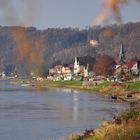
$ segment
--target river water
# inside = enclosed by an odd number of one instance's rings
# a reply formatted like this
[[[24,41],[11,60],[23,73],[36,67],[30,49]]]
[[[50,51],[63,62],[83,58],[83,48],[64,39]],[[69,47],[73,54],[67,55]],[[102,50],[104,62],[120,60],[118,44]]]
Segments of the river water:
[[[87,128],[94,128],[98,126],[102,121],[106,120],[111,119],[114,114],[118,114],[126,109],[128,105],[123,103],[113,102],[112,100],[105,98],[93,93],[82,91],[78,91],[65,89],[53,89],[41,88],[39,89],[35,87],[26,87],[15,85],[11,85],[9,81],[0,81],[0,140],[57,140],[60,138],[69,136],[72,133],[79,133],[83,131]]]

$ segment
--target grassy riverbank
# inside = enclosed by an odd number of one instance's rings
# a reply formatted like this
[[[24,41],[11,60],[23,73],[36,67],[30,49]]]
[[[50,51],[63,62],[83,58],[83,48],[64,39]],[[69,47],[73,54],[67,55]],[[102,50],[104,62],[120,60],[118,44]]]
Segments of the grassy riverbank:
[[[42,86],[55,87],[66,88],[70,88],[82,90],[90,90],[99,92],[105,95],[110,95],[114,94],[119,95],[125,94],[131,91],[132,92],[138,92],[139,94],[140,90],[140,82],[125,82],[121,83],[117,82],[105,82],[107,81],[100,83],[96,83],[98,84],[92,85],[92,84],[88,86],[83,86],[83,81],[49,81],[45,80],[43,81],[38,81],[24,82],[20,83],[23,84],[29,84],[33,86]]]
[[[140,106],[136,106],[138,107],[132,109],[127,112],[126,112],[120,116],[114,117],[113,121],[107,121],[103,123],[100,127],[94,130],[93,129],[85,130],[85,132],[79,135],[78,134],[74,134],[70,136],[71,137],[65,140],[139,140],[140,138]],[[113,95],[111,94],[120,95],[124,95],[130,93],[140,93],[140,82],[125,82],[121,83],[115,82],[108,82],[98,83],[94,85],[86,86],[87,87],[83,86],[83,85],[82,81],[44,81],[40,82],[34,82],[31,84],[38,86],[49,86],[64,87],[87,90],[91,90],[96,91],[104,95]]]
[[[87,130],[86,129],[84,133],[77,135],[79,134],[73,134],[68,138],[64,140],[140,140],[140,106],[138,106],[124,113],[120,116],[114,117],[115,118],[111,121],[107,121],[103,123],[100,127],[95,129],[96,130],[91,129]]]
[[[106,93],[110,94],[114,93],[112,94],[123,94],[128,92],[129,91],[135,91],[140,92],[140,82],[125,82],[121,83],[117,82],[104,82],[100,84],[99,84],[94,87],[95,90],[106,94]]]
[[[107,121],[102,124],[99,128],[95,129],[93,129],[85,130],[85,132],[81,134],[73,134],[67,139],[65,140],[140,140],[140,106],[138,106],[134,108],[129,110],[129,111],[124,113],[120,116],[114,117],[112,121]],[[114,94],[119,96],[124,95],[129,93],[131,94],[135,93],[139,95],[140,93],[140,82],[125,82],[121,83],[117,82],[104,82],[95,84],[88,86],[83,86],[83,82],[81,81],[32,81],[30,82],[22,82],[22,84],[28,84],[32,86],[43,86],[52,87],[69,88],[83,90],[90,90],[99,92],[101,94],[106,96]],[[136,98],[138,99],[138,104],[139,102],[140,96]]]
[[[44,80],[46,81],[33,81],[29,83],[30,85],[35,86],[47,86],[50,87],[48,86],[53,87],[63,87],[61,88],[66,87],[73,88],[82,89],[82,81],[48,81]]]

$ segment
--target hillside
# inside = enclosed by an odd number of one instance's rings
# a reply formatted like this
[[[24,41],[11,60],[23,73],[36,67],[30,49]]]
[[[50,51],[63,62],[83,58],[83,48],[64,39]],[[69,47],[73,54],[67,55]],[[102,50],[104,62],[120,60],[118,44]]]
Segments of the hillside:
[[[106,27],[102,27],[98,26],[91,28],[81,30],[77,28],[65,28],[59,29],[61,28],[52,29],[54,28],[49,28],[45,30],[38,30],[33,27],[23,28],[25,27],[9,27],[5,26],[5,27],[0,26],[0,71],[6,70],[8,73],[14,69],[17,73],[23,74],[27,74],[31,72],[31,71],[37,74],[43,73],[43,74],[47,73],[48,69],[55,64],[59,64],[72,63],[75,56],[82,57],[89,56],[93,58],[97,58],[101,54],[107,54],[112,56],[117,60],[118,56],[121,43],[123,43],[126,53],[126,59],[129,60],[140,58],[140,22],[136,23],[129,23],[121,25],[111,25]],[[90,40],[96,40],[99,44],[95,46],[90,45]]]

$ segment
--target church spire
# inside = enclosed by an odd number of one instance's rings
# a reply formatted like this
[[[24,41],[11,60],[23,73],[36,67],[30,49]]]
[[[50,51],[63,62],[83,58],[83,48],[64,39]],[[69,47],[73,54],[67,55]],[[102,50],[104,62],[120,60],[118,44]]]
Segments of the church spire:
[[[74,74],[78,74],[80,69],[78,59],[79,58],[75,57],[74,68]]]
[[[125,53],[124,48],[122,43],[121,46],[119,55],[119,59],[120,63],[125,63]]]
[[[74,65],[77,65],[78,63],[77,57],[75,57],[75,60]]]

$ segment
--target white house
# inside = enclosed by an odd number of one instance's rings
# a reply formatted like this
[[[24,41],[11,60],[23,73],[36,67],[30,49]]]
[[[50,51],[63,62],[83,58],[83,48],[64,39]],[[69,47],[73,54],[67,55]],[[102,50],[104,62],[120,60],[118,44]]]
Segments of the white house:
[[[72,74],[68,73],[70,74],[65,74],[64,77],[64,81],[67,81],[72,80]]]
[[[2,72],[2,77],[5,78],[6,76],[5,72]]]
[[[140,70],[140,60],[136,61],[134,65],[133,65],[131,69],[132,73],[133,74],[138,75]]]

